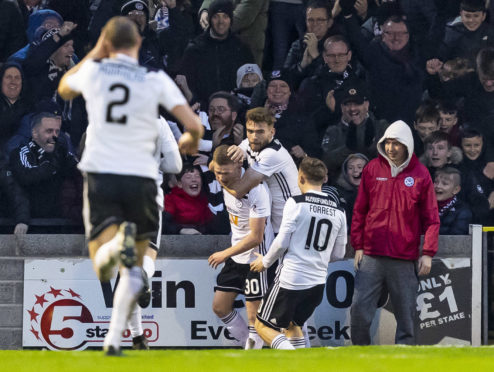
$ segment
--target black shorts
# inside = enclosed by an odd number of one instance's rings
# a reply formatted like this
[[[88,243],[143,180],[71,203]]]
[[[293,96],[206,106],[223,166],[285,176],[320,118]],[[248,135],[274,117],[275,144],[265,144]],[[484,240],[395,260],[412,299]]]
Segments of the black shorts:
[[[113,224],[119,224],[126,221],[135,223],[137,228],[136,240],[150,239],[156,236],[159,226],[159,208],[156,202],[157,188],[156,181],[152,179],[143,177],[108,174],[87,173],[84,178],[84,218],[86,233],[90,241],[95,239],[104,229]]]
[[[250,265],[236,263],[232,258],[227,259],[223,268],[217,277],[217,284],[214,288],[215,291],[234,292],[245,295],[246,301],[254,301],[261,300],[267,290],[269,285],[268,280],[268,274],[266,271],[259,273],[250,271]]]
[[[161,239],[162,227],[162,213],[163,212],[159,211],[158,216],[158,229],[156,233],[150,238],[149,247],[157,252],[159,251]]]
[[[291,290],[280,287],[278,280],[269,288],[267,293],[262,300],[257,313],[257,319],[267,326],[280,332],[284,329],[288,328],[291,322],[298,326],[302,326],[312,314],[317,306],[321,303],[323,296],[325,284],[321,284],[304,290]]]

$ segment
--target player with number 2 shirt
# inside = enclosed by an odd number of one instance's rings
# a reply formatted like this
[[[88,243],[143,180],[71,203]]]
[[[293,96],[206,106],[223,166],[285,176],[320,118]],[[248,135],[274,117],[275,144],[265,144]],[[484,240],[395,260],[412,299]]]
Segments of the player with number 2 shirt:
[[[116,268],[120,265],[120,281],[115,292],[110,326],[104,342],[104,350],[107,355],[121,355],[120,342],[128,317],[143,286],[142,259],[152,236],[158,231],[158,220],[159,210],[156,202],[158,170],[159,165],[154,157],[159,131],[158,112],[161,105],[181,122],[188,131],[180,138],[179,147],[183,153],[196,153],[203,131],[200,119],[192,111],[179,89],[163,71],[150,71],[138,64],[138,53],[142,40],[134,22],[126,17],[113,17],[104,27],[96,45],[80,63],[66,73],[60,83],[58,90],[62,98],[68,100],[82,94],[85,100],[89,120],[85,148],[79,167],[84,175],[84,220],[89,243],[89,253],[98,278],[105,282],[114,276]]]

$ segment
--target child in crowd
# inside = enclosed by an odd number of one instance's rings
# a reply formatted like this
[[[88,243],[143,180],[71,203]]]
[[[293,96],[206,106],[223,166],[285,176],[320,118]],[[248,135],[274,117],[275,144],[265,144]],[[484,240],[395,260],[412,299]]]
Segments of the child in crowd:
[[[345,160],[342,166],[342,170],[340,175],[336,182],[338,190],[340,195],[340,199],[343,198],[345,203],[343,204],[346,214],[348,232],[350,229],[354,204],[358,193],[358,189],[361,181],[361,177],[363,169],[370,160],[363,154],[359,153],[354,154],[350,154]]]
[[[413,134],[414,142],[414,151],[416,156],[420,157],[424,152],[424,142],[425,138],[433,132],[438,131],[440,128],[439,124],[440,116],[438,111],[436,107],[433,103],[429,102],[423,102],[416,111]]]
[[[182,171],[177,176],[177,186],[173,187],[170,193],[165,195],[165,207],[163,228],[165,234],[201,234],[207,232],[207,225],[211,221],[213,216],[208,206],[208,199],[202,187],[202,173],[199,166],[195,166],[189,163],[184,165]]]
[[[447,81],[456,79],[466,74],[475,71],[470,65],[468,60],[464,58],[458,58],[460,57],[445,61],[441,69],[438,73],[441,82],[445,82]]]
[[[451,167],[446,167],[437,170],[434,180],[434,188],[438,204],[440,220],[440,235],[467,235],[472,218],[472,213],[470,208],[457,196],[461,189],[461,174],[458,169]]]
[[[464,157],[459,167],[462,173],[462,196],[468,203],[471,207],[473,214],[473,218],[472,223],[476,223],[491,226],[494,222],[494,181],[484,175],[483,170],[487,163],[484,138],[480,132],[473,130],[465,130],[461,139],[461,145]]]
[[[462,159],[462,153],[460,148],[451,145],[451,142],[449,141],[448,134],[441,131],[437,131],[430,134],[424,141],[425,151],[423,155],[420,159],[423,164],[429,169],[432,179],[434,179],[436,170],[440,169],[448,165],[456,168]]]
[[[448,139],[452,146],[460,146],[460,127],[458,113],[458,109],[454,102],[448,101],[441,101],[438,105],[438,109],[440,116],[439,122],[440,130],[448,134]]]

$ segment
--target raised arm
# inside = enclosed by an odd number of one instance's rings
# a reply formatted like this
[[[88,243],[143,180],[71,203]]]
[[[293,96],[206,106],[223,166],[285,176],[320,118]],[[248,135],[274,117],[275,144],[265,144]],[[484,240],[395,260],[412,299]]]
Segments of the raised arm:
[[[65,100],[70,100],[80,95],[82,93],[70,87],[67,81],[68,77],[77,73],[83,64],[87,61],[91,59],[98,59],[105,58],[109,56],[108,48],[104,39],[104,33],[102,32],[95,47],[75,66],[65,73],[61,80],[59,84],[58,91],[59,95]]]
[[[229,187],[223,186],[228,192],[238,199],[240,199],[244,196],[254,187],[260,184],[265,177],[263,174],[256,171],[251,168],[249,168],[244,174],[242,178]]]

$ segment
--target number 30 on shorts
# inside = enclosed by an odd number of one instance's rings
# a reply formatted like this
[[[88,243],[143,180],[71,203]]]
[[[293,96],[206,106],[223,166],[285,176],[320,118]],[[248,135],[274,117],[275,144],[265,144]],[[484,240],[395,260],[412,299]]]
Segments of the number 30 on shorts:
[[[257,278],[253,278],[249,279],[246,279],[245,284],[244,294],[247,295],[259,295],[260,293],[260,288],[259,279]]]

